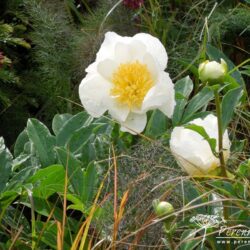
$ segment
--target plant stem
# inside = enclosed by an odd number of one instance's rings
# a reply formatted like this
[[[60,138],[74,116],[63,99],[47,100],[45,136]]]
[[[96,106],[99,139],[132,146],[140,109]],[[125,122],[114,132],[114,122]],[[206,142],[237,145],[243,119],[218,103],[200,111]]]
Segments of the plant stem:
[[[221,110],[220,99],[219,95],[218,90],[216,90],[214,91],[216,107],[216,111],[218,123],[218,136],[219,154],[220,164],[222,173],[222,177],[223,176],[227,178],[226,166],[225,163],[223,151],[223,139],[222,122],[222,117]]]
[[[223,137],[222,122],[222,118],[221,105],[219,93],[217,88],[214,92],[216,108],[217,119],[218,123],[218,139],[219,151],[219,155],[221,171],[221,175],[227,178],[226,166],[224,158],[223,149]],[[227,221],[229,217],[228,203],[229,202],[225,201],[223,203],[223,214],[226,221]],[[228,244],[226,244],[226,249],[229,250],[230,250],[230,245]]]
[[[168,240],[168,241],[170,245],[171,250],[175,250],[175,246],[171,233],[166,233]]]
[[[36,247],[36,223],[35,216],[34,203],[32,195],[32,192],[28,190],[28,196],[30,200],[31,208],[31,223],[32,239],[32,245],[31,249],[34,250]]]

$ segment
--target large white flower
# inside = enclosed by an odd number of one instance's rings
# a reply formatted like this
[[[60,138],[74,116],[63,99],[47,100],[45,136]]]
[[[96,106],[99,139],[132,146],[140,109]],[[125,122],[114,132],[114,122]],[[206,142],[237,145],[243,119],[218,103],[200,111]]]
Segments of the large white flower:
[[[208,174],[212,170],[219,166],[220,162],[218,158],[214,156],[208,143],[201,135],[194,131],[187,128],[181,127],[175,127],[171,135],[170,144],[170,148],[177,161],[186,172],[190,175],[197,175]],[[198,118],[189,123],[201,126],[205,129],[207,133],[210,138],[215,138],[217,142],[216,150],[218,153],[218,138],[217,117],[211,114],[202,119]],[[230,142],[227,130],[223,134],[223,150],[225,160],[229,159],[230,151]]]
[[[113,32],[106,32],[104,40],[97,54],[95,62],[86,69],[87,75],[82,81],[79,87],[79,93],[81,101],[86,111],[94,117],[100,117],[108,110],[111,116],[121,124],[121,130],[133,133],[139,133],[143,131],[146,125],[147,119],[146,113],[148,110],[159,109],[168,117],[172,116],[175,104],[174,87],[168,73],[164,72],[167,65],[168,58],[165,48],[158,39],[148,34],[140,33],[132,37],[123,37]]]

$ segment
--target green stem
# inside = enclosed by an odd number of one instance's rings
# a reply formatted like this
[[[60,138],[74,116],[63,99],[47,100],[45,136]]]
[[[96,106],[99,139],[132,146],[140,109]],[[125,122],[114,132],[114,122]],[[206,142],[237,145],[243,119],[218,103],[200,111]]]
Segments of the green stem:
[[[169,244],[169,246],[171,250],[175,250],[175,244],[173,240],[172,235],[171,227],[172,223],[169,223],[169,219],[168,217],[167,221],[164,222],[165,231]]]
[[[216,108],[217,119],[218,123],[218,139],[219,151],[219,155],[221,171],[221,175],[226,178],[228,177],[227,175],[226,166],[224,158],[223,149],[223,137],[222,122],[222,118],[221,105],[219,93],[217,88],[214,92]],[[229,202],[225,201],[223,203],[223,214],[226,221],[228,221],[229,215],[228,203]],[[229,250],[230,250],[230,245],[228,244],[226,244],[226,249]]]
[[[175,246],[171,233],[166,233],[168,239],[169,245],[170,243],[170,248],[171,250],[175,250]]]
[[[250,58],[246,60],[238,65],[228,72],[229,75],[240,68],[241,67],[249,62],[250,62]]]
[[[32,237],[32,250],[35,250],[36,248],[36,223],[35,216],[34,203],[32,195],[32,192],[28,190],[28,195],[30,200],[31,208],[31,221]]]
[[[220,99],[219,95],[218,90],[216,90],[214,91],[216,107],[216,111],[218,122],[218,136],[219,154],[220,164],[222,173],[222,177],[223,176],[227,178],[226,166],[225,163],[223,151],[223,139],[222,122],[222,117],[221,110]]]

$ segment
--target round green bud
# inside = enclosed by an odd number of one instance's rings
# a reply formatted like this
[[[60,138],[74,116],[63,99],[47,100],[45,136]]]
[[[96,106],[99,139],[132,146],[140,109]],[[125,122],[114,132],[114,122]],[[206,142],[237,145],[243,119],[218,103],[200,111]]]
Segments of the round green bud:
[[[210,85],[219,84],[223,83],[228,70],[227,63],[222,59],[221,58],[221,63],[219,63],[215,61],[208,61],[208,60],[200,64],[198,69],[199,77],[199,78],[202,82],[210,84]]]
[[[173,206],[170,203],[163,201],[159,202],[155,207],[155,212],[157,216],[161,217],[165,215],[169,214],[174,211],[174,210]]]

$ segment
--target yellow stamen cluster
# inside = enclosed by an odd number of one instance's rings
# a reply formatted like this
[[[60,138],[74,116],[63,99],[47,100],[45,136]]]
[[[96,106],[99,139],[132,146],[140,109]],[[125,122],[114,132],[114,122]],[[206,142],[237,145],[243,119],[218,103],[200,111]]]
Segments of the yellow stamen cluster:
[[[119,103],[127,105],[130,109],[133,107],[140,107],[143,101],[145,96],[153,84],[153,79],[151,73],[150,73],[146,64],[142,64],[137,61],[134,62],[121,64],[113,74],[112,79],[113,87],[111,90],[111,95],[116,97]]]

